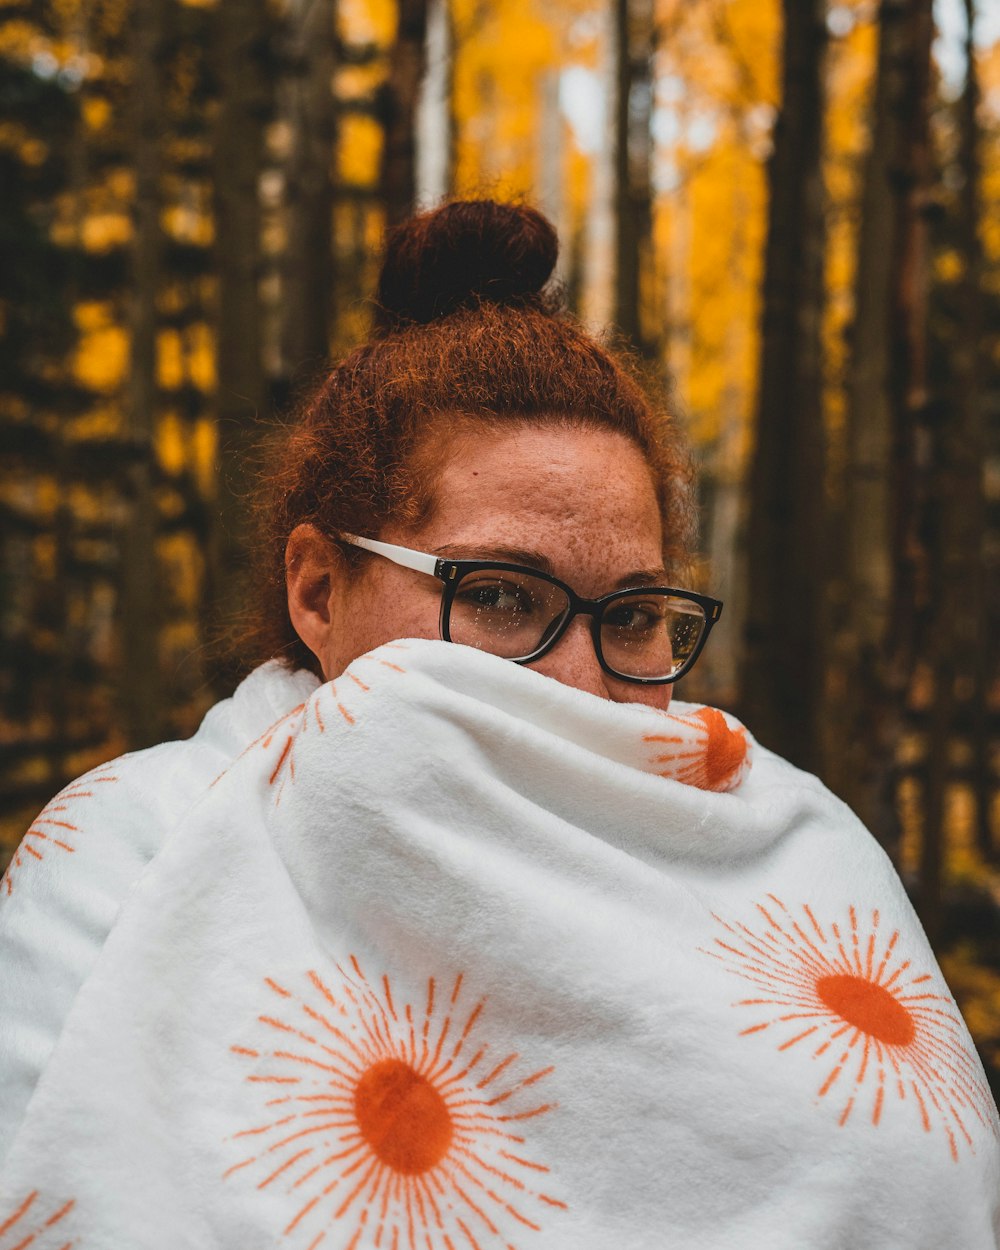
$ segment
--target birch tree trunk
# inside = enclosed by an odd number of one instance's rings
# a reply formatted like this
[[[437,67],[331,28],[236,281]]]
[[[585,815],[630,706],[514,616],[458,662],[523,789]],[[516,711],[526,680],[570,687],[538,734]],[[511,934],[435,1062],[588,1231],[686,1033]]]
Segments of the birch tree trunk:
[[[561,112],[559,96],[561,74],[559,69],[550,69],[541,76],[539,87],[535,191],[537,205],[553,223],[561,240],[568,237],[572,226],[566,215],[563,154],[564,148],[564,120]],[[557,262],[556,277],[564,279],[563,264]],[[560,262],[565,260],[560,246]]]
[[[432,207],[450,195],[454,184],[455,148],[453,105],[454,85],[454,35],[449,0],[430,0],[427,25],[426,68],[417,111],[417,146],[415,204],[419,209]]]
[[[607,6],[595,11],[594,21],[598,63],[595,75],[601,108],[601,139],[590,161],[590,180],[579,268],[579,303],[583,320],[591,332],[602,333],[615,317],[615,205],[616,183],[615,169],[616,151],[614,109],[609,105],[615,98],[618,54],[615,50],[615,16]]]
[[[766,249],[761,358],[755,445],[750,477],[746,646],[741,684],[745,715],[764,744],[813,772],[821,765],[819,725],[823,671],[821,620],[824,584],[824,435],[822,415],[821,322],[823,302],[824,200],[821,166],[823,123],[823,74],[826,40],[824,0],[784,0],[782,99],[769,168],[770,201]]]

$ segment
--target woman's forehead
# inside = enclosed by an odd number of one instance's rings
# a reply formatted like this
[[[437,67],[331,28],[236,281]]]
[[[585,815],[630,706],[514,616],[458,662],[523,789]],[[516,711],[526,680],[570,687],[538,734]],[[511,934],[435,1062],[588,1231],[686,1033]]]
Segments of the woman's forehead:
[[[468,432],[456,442],[443,459],[438,479],[438,500],[443,505],[456,496],[475,496],[499,505],[522,502],[533,488],[544,492],[540,504],[556,495],[561,503],[574,506],[585,500],[593,507],[642,505],[655,500],[652,473],[641,450],[625,434],[599,427],[537,426],[519,426],[507,431],[486,427]]]
[[[627,559],[634,568],[660,568],[661,518],[651,472],[640,449],[623,434],[599,428],[540,427],[505,432],[486,429],[459,440],[444,462],[437,479],[432,512],[420,530],[420,539],[434,549],[447,547],[447,554],[457,555],[459,548],[497,557],[533,554],[535,558],[512,561],[556,569],[562,557],[604,552],[616,563]]]

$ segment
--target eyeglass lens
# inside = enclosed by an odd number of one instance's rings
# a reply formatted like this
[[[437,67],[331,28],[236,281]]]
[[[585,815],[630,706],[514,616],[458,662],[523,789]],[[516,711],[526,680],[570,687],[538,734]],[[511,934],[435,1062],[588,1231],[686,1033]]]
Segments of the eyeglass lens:
[[[509,571],[484,569],[467,574],[457,586],[450,612],[449,631],[453,642],[466,644],[507,659],[523,659],[538,651],[562,625],[571,607],[566,592],[544,579]],[[632,589],[607,602],[601,618],[600,643],[605,663],[614,671],[627,677],[662,678],[678,672],[696,649],[705,627],[705,613],[695,601]]]

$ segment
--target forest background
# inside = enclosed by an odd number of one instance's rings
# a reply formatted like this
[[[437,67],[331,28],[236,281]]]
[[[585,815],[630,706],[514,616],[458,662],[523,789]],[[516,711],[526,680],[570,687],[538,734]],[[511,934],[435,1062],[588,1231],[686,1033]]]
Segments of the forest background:
[[[18,840],[40,805],[73,776],[120,752],[192,732],[208,705],[231,690],[236,675],[216,643],[221,623],[237,620],[246,564],[248,453],[324,366],[364,336],[385,225],[454,194],[528,198],[557,222],[563,246],[558,273],[572,311],[630,349],[688,427],[699,466],[703,561],[692,579],[727,603],[711,645],[681,695],[736,710],[764,743],[819,774],[861,814],[898,866],[971,1027],[996,1092],[1000,1086],[1000,589],[1000,3],[964,0],[410,0],[0,0],[0,864],[51,849]]]

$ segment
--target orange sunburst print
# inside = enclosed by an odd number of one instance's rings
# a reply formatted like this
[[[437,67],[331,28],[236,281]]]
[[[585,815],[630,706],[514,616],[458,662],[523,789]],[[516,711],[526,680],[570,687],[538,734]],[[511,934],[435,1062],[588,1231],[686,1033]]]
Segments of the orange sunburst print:
[[[78,821],[77,809],[82,800],[93,798],[102,786],[118,781],[115,765],[111,763],[100,766],[73,782],[52,799],[34,820],[21,841],[2,879],[3,892],[8,896],[12,894],[16,876],[31,863],[43,861],[48,854],[71,854],[76,852],[76,838],[82,831]]]
[[[810,906],[803,903],[796,914],[772,894],[757,906],[757,928],[714,917],[726,932],[705,952],[722,961],[730,971],[756,987],[757,993],[734,1004],[754,1017],[739,1036],[767,1033],[777,1038],[777,1051],[808,1047],[818,1067],[816,1090],[820,1102],[832,1104],[840,1127],[862,1116],[877,1127],[887,1113],[887,1103],[904,1103],[925,1132],[941,1131],[954,1161],[958,1161],[960,1144],[975,1151],[969,1128],[975,1120],[997,1132],[992,1100],[966,1039],[966,1032],[950,994],[937,977],[919,969],[903,953],[899,929],[884,930],[877,909],[864,924],[854,906],[848,908],[846,923],[819,919]]]
[[[652,761],[661,775],[704,790],[719,792],[731,790],[739,783],[746,771],[749,745],[744,727],[731,728],[722,713],[714,708],[704,707],[691,714],[666,712],[667,716],[678,724],[676,732],[646,735],[644,741],[655,744],[657,752]]]
[[[232,1052],[253,1065],[245,1079],[268,1096],[261,1120],[231,1138],[246,1153],[223,1174],[255,1177],[257,1189],[280,1186],[287,1192],[289,1219],[282,1232],[306,1250],[367,1247],[394,1250],[520,1250],[512,1238],[541,1231],[543,1218],[566,1204],[543,1190],[550,1168],[533,1157],[527,1135],[532,1121],[555,1108],[535,1091],[553,1069],[525,1070],[518,1053],[490,1057],[488,1044],[479,1041],[485,999],[466,1004],[461,973],[446,988],[431,978],[420,1006],[397,1000],[387,975],[378,986],[371,984],[354,956],[327,979],[310,970],[303,993],[265,977],[270,1002],[258,1018],[259,1044],[232,1046]]]
[[[274,791],[274,802],[278,806],[286,786],[294,783],[296,771],[295,748],[299,736],[311,731],[326,733],[328,718],[341,718],[350,727],[357,722],[357,709],[350,707],[351,695],[366,694],[372,687],[353,671],[354,665],[368,662],[395,673],[405,673],[407,669],[377,654],[385,650],[404,651],[409,649],[398,643],[386,643],[375,652],[360,656],[334,681],[327,682],[316,689],[306,702],[298,705],[283,715],[247,746],[236,759],[241,759],[257,747],[267,752],[275,747],[276,756],[267,781]],[[229,772],[228,767],[212,783],[213,787]]]
[[[409,648],[399,642],[391,642],[382,645],[372,652],[364,654],[353,661],[338,678],[329,682],[321,689],[325,691],[338,714],[342,716],[348,724],[354,724],[357,712],[346,706],[360,694],[367,694],[371,688],[371,677],[366,681],[354,670],[356,665],[367,664],[395,673],[402,674],[408,671],[399,664],[385,657],[382,652],[389,651],[406,652]]]
[[[33,1190],[16,1203],[8,1213],[0,1212],[0,1250],[62,1250],[69,1250],[74,1244],[73,1240],[67,1240],[67,1225],[63,1222],[76,1205],[74,1200],[48,1204],[40,1195],[38,1190]]]

